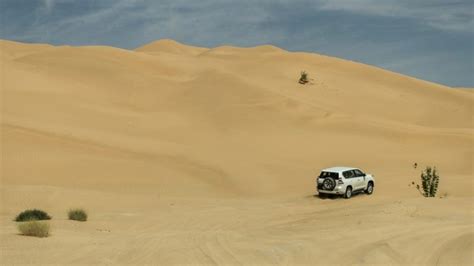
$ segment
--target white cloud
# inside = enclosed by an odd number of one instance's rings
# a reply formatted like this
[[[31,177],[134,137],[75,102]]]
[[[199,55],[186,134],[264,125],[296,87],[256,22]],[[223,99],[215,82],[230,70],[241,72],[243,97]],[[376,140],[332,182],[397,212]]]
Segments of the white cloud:
[[[51,13],[53,9],[55,4],[55,0],[43,0],[43,5],[47,12],[47,13]]]
[[[387,0],[383,1],[377,0],[331,0],[323,2],[319,8],[321,10],[340,11],[344,11],[362,14],[404,18],[411,19],[430,26],[437,29],[472,32],[474,28],[474,16],[473,12],[474,4],[470,1],[454,1],[432,0]]]

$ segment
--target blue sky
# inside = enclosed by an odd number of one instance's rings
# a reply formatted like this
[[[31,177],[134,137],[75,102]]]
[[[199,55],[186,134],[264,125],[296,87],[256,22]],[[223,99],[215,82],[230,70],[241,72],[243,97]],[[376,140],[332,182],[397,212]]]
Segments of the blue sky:
[[[134,48],[157,39],[170,38],[187,44],[211,47],[222,45],[251,46],[262,44],[272,44],[291,51],[307,51],[334,56],[378,66],[386,69],[451,86],[461,86],[474,87],[474,14],[474,5],[472,0],[264,0],[111,0],[0,0],[0,38],[25,42],[77,45],[108,45],[125,48]]]

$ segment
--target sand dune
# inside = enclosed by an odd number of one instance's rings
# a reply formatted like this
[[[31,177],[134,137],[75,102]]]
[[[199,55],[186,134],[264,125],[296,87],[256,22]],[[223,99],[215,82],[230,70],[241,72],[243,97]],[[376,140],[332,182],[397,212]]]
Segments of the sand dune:
[[[258,264],[443,264],[472,264],[473,214],[472,202],[473,192],[473,97],[470,93],[358,63],[316,54],[288,52],[270,45],[246,48],[224,46],[211,49],[184,45],[171,40],[162,40],[140,47],[133,51],[101,46],[76,47],[18,43],[0,40],[1,106],[1,152],[2,228],[1,259],[4,264],[27,263],[65,263]],[[321,168],[334,165],[354,165],[376,175],[376,193],[371,196],[360,196],[349,200],[323,200],[313,197],[315,176]],[[53,214],[53,236],[45,241],[16,236],[12,216],[28,207],[46,208]],[[409,184],[418,179],[421,166],[436,165],[442,176],[439,195],[448,195],[442,199],[424,199]],[[91,210],[91,220],[84,224],[72,224],[64,219],[64,210],[79,205]],[[297,83],[301,70],[309,72],[311,83],[303,86]],[[420,168],[412,169],[416,161]],[[33,248],[34,254],[24,254]]]
[[[474,92],[474,88],[468,88],[460,87],[456,87],[456,89],[458,89],[462,91],[467,93],[471,93]]]
[[[134,50],[141,52],[148,53],[169,53],[181,55],[198,55],[210,49],[185,45],[170,39],[163,39],[145,45]]]

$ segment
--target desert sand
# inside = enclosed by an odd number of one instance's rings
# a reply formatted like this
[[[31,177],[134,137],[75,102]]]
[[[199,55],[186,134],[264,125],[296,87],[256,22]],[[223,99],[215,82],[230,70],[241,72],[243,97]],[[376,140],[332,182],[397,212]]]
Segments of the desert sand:
[[[470,93],[474,92],[474,88],[466,87],[456,87],[457,89],[467,92],[472,92]]]
[[[381,265],[468,265],[473,263],[474,216],[473,199],[473,112],[474,94],[351,61],[310,53],[291,52],[269,45],[247,48],[224,46],[210,49],[185,45],[171,40],[162,40],[131,50],[100,46],[71,47],[21,43],[4,40],[0,44],[1,134],[1,160],[0,265],[51,264],[259,265]],[[376,176],[374,195],[358,195],[350,199],[321,199],[316,196],[315,179],[321,169],[337,165],[355,166]],[[26,208],[41,208],[51,214],[52,236],[43,239],[18,235],[13,217]],[[424,166],[437,166],[441,177],[437,198],[424,198],[410,183],[418,180]],[[74,207],[83,207],[89,212],[89,222],[67,221],[66,211]],[[299,73],[308,71],[311,82],[305,85],[298,84]]]

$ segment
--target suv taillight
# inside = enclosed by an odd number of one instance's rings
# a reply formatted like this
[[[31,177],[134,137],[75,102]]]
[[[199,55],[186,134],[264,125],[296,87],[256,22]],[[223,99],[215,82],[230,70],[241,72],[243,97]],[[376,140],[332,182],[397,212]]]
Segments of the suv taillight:
[[[338,184],[344,184],[343,181],[344,180],[338,180]]]

